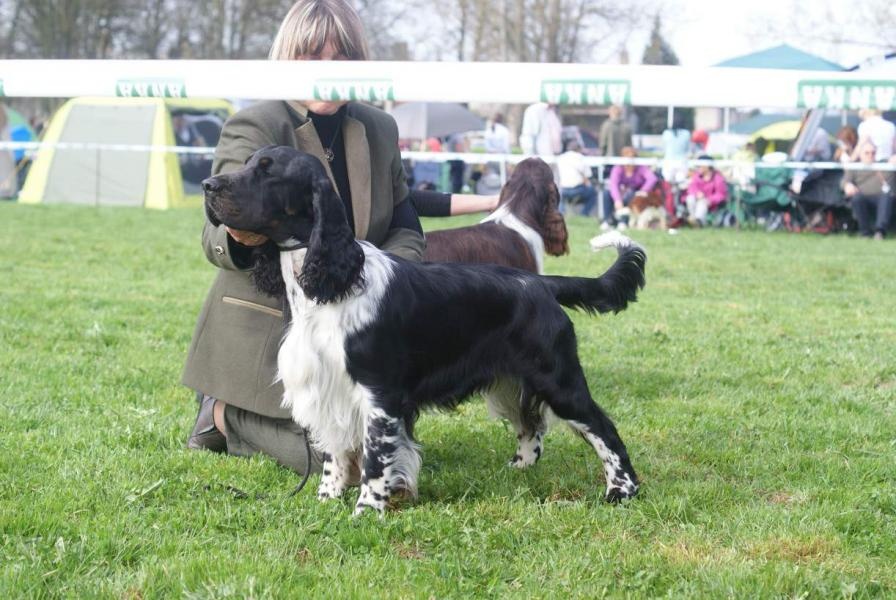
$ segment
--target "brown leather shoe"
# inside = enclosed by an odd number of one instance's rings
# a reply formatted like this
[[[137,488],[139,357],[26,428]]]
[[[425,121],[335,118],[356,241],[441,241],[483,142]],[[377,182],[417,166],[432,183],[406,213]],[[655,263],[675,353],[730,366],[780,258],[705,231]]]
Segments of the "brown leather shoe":
[[[199,400],[199,408],[195,424],[186,444],[188,449],[201,450],[206,450],[217,453],[226,452],[227,448],[226,438],[220,430],[215,426],[213,412],[216,399],[209,396],[196,393]]]

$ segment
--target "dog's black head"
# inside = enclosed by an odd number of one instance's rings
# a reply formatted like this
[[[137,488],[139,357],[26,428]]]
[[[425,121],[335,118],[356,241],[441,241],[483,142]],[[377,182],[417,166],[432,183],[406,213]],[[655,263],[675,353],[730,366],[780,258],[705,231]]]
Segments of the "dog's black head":
[[[211,224],[264,234],[282,249],[308,248],[298,282],[307,297],[321,303],[343,299],[358,282],[364,256],[347,222],[343,205],[319,160],[313,156],[285,146],[268,146],[254,153],[241,170],[211,177],[203,181],[206,213]]]

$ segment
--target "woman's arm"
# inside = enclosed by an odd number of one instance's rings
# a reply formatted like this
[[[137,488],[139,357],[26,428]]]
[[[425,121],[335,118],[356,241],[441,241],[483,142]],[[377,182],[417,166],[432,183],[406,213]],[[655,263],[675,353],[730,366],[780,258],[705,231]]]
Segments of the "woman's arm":
[[[658,179],[656,173],[649,167],[642,165],[640,168],[644,183],[638,190],[642,192],[650,192],[655,186]]]
[[[261,126],[262,120],[254,111],[248,110],[236,114],[225,123],[216,149],[212,170],[213,175],[232,172],[241,169],[248,158],[257,150],[265,146],[277,143],[273,136]],[[214,226],[206,220],[203,230],[202,239],[203,249],[208,260],[217,267],[230,270],[248,270],[252,265],[252,247],[265,242],[266,238],[244,232],[235,232],[232,236],[224,225]]]
[[[406,181],[406,175],[401,160],[401,156],[397,143],[397,126],[393,134],[395,135],[394,153],[392,164],[393,198],[393,213],[386,239],[378,246],[383,250],[412,261],[421,261],[425,247],[425,240],[418,216],[409,197],[409,192]]]

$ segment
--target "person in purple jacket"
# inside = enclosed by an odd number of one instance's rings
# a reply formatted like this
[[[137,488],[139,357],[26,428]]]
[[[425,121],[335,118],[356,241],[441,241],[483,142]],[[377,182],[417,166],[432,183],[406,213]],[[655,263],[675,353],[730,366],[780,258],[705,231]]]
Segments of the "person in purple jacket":
[[[689,185],[686,191],[685,201],[688,213],[688,223],[694,226],[705,226],[708,212],[713,211],[726,201],[728,193],[727,183],[723,175],[710,164],[699,165],[693,174]],[[708,161],[712,158],[707,155],[701,155],[697,159]]]
[[[637,195],[645,195],[653,189],[657,182],[657,175],[648,167],[643,165],[632,164],[619,164],[614,166],[611,171],[608,185],[603,194],[603,213],[601,229],[605,230],[614,227],[627,228],[627,216],[617,220],[616,212],[628,206],[633,198]],[[637,157],[637,152],[632,146],[626,146],[620,150],[621,157],[633,159]]]

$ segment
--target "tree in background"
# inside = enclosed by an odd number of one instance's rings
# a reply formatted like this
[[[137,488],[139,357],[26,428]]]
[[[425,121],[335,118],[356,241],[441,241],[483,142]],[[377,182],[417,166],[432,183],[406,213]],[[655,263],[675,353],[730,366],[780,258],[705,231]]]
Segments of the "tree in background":
[[[606,0],[451,0],[436,4],[437,19],[427,18],[432,22],[441,24],[435,35],[428,31],[428,41],[422,44],[421,52],[433,54],[422,58],[448,58],[465,61],[573,62],[591,60],[595,51],[601,48],[618,47],[617,40],[623,38],[637,27],[641,12],[639,2],[628,3],[623,8],[619,3]]]
[[[661,18],[658,13],[654,18],[649,42],[645,49],[641,62],[646,65],[680,65],[677,55],[662,34],[662,25]],[[639,133],[654,134],[660,134],[666,129],[668,118],[668,109],[663,107],[636,107],[635,112],[638,117]],[[694,120],[694,108],[675,108],[675,112],[680,114],[682,126],[688,129],[692,129]]]
[[[834,2],[830,0],[816,0],[809,11],[799,3],[792,4],[789,18],[775,19],[756,17],[750,24],[751,36],[770,45],[790,41],[800,48],[819,53],[829,59],[848,66],[857,61],[843,60],[845,56],[882,56],[896,51],[896,5],[890,0],[863,0],[859,2]]]

